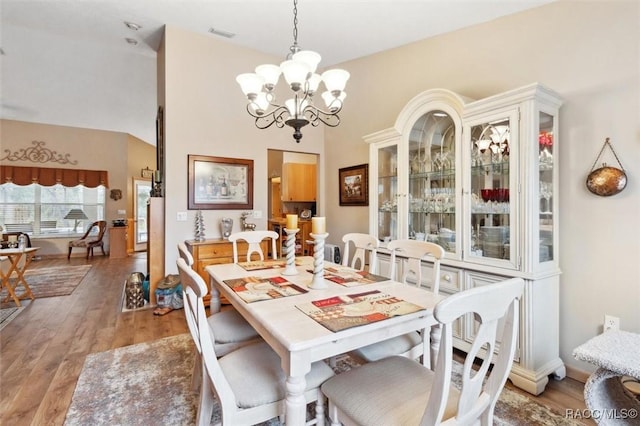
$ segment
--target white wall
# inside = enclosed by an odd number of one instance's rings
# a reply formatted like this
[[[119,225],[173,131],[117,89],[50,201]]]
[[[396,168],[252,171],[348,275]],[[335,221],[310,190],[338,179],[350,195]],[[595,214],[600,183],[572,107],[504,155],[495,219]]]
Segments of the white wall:
[[[342,64],[352,74],[347,86],[348,96],[341,117],[341,126],[325,129],[327,223],[330,243],[337,243],[345,232],[368,232],[367,207],[339,207],[336,181],[339,168],[368,162],[368,148],[361,137],[392,126],[403,106],[415,95],[430,88],[446,88],[468,97],[478,99],[537,81],[559,92],[565,99],[560,118],[560,204],[561,248],[560,331],[561,357],[568,366],[580,370],[592,370],[594,366],[573,360],[572,349],[600,332],[604,313],[621,317],[622,329],[640,333],[640,125],[640,3],[636,1],[561,1],[549,5]],[[610,138],[629,176],[628,188],[616,196],[605,198],[594,196],[585,188],[585,179],[606,137]]]

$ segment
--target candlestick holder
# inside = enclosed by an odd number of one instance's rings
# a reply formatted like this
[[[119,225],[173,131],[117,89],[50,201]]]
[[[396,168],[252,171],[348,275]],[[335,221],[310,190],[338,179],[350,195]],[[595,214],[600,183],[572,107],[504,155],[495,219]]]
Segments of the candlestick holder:
[[[324,289],[328,287],[324,279],[324,252],[325,240],[329,234],[327,233],[317,234],[311,233],[309,234],[314,240],[314,260],[313,277],[311,283],[309,284],[309,288],[314,289]]]
[[[295,236],[299,229],[297,228],[293,229],[285,228],[284,229],[287,235],[287,238],[285,243],[286,261],[286,265],[285,270],[280,274],[285,275],[294,275],[299,274],[295,264]]]

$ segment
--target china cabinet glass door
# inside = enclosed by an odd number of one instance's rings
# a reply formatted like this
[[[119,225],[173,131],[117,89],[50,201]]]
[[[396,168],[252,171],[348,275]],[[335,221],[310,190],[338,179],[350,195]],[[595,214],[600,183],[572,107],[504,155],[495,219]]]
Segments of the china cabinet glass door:
[[[554,160],[553,156],[554,142],[554,117],[544,112],[539,112],[539,135],[538,139],[539,159],[538,163],[539,175],[539,236],[540,240],[539,257],[539,262],[553,261],[554,221],[554,205],[553,201],[554,175]]]
[[[500,264],[506,261],[516,266],[515,238],[514,209],[516,204],[513,200],[517,197],[516,182],[517,170],[512,170],[517,156],[517,110],[510,113],[493,116],[488,120],[469,123],[470,140],[467,139],[471,169],[470,178],[470,213],[468,225],[470,232],[468,258],[488,263]]]
[[[398,186],[398,144],[394,144],[381,147],[377,150],[377,163],[378,167],[377,174],[378,180],[377,184],[378,220],[378,231],[377,235],[380,240],[393,240],[398,238],[398,203],[399,199]]]
[[[413,126],[409,136],[407,165],[408,175],[408,237],[411,239],[432,241],[442,246],[447,251],[456,252],[456,174],[455,123],[446,112],[435,110],[422,115]]]

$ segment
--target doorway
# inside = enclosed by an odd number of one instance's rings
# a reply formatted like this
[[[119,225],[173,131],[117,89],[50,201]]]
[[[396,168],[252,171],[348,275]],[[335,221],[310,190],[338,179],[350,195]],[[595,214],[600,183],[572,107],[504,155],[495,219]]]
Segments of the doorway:
[[[147,231],[147,206],[152,186],[151,181],[144,179],[134,178],[133,183],[134,191],[134,195],[133,199],[134,203],[133,209],[134,215],[134,227],[133,231],[134,241],[134,251],[146,251],[148,238]]]
[[[319,154],[296,152],[268,149],[268,162],[267,166],[268,172],[268,207],[269,219],[281,219],[288,213],[295,213],[310,212],[315,215],[317,207],[317,200],[318,176],[317,167],[319,163]],[[303,166],[294,170],[303,170],[304,173],[292,173],[293,166]],[[292,188],[305,188],[306,191],[296,191],[295,195],[292,195]],[[289,174],[285,173],[285,169],[290,170]]]

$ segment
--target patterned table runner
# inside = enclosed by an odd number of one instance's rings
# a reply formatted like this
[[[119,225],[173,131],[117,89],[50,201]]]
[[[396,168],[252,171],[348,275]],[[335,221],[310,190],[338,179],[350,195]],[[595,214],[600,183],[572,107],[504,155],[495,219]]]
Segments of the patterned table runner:
[[[376,290],[367,292],[318,300],[298,305],[296,307],[326,328],[334,332],[387,319],[396,316],[417,312],[425,308]]]
[[[306,290],[286,280],[286,278],[279,276],[272,277],[246,277],[234,279],[224,280],[224,283],[230,287],[241,298],[248,303],[263,300],[269,300],[306,293]]]

